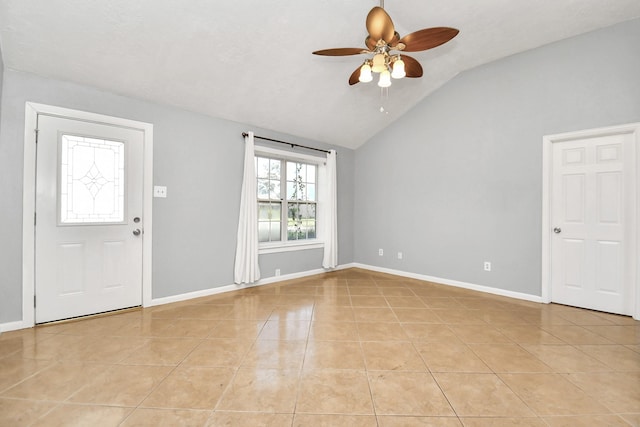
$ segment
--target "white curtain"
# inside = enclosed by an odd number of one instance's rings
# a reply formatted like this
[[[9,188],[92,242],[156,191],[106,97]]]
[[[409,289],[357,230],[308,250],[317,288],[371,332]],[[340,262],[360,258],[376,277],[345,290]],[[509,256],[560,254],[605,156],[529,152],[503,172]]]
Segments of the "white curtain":
[[[332,150],[327,154],[326,171],[326,181],[327,196],[324,201],[325,205],[323,211],[324,215],[323,228],[323,233],[325,238],[324,243],[324,254],[322,264],[323,268],[334,268],[338,265],[337,218],[337,190],[336,167],[336,151]]]
[[[258,260],[258,220],[257,195],[256,186],[254,146],[254,132],[249,132],[245,139],[245,150],[243,180],[241,194],[240,210],[237,237],[237,244],[235,257],[234,280],[235,284],[252,283],[260,279],[260,274]]]

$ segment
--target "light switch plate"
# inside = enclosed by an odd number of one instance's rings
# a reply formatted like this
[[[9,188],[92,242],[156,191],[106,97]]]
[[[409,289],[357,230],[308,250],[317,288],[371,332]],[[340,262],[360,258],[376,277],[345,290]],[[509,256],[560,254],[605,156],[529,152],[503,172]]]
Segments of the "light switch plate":
[[[167,196],[167,187],[165,186],[154,186],[154,197],[157,198],[166,198]]]

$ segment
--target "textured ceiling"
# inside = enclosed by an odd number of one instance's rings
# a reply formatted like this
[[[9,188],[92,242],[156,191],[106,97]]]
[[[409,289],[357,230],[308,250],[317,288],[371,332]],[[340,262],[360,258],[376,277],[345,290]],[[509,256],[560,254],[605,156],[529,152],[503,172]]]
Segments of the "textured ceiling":
[[[0,41],[6,68],[89,85],[109,91],[286,133],[352,148],[358,147],[426,96],[460,72],[493,60],[572,36],[640,16],[640,0],[386,0],[385,7],[401,36],[426,27],[448,26],[460,29],[460,34],[451,42],[429,51],[410,54],[421,62],[425,71],[423,78],[394,81],[385,100],[375,83],[348,85],[348,77],[361,63],[365,56],[321,57],[310,54],[314,50],[338,47],[363,47],[366,34],[365,19],[368,11],[379,3],[373,0],[318,0],[314,2],[295,0],[233,0],[0,0]],[[382,104],[387,112],[379,112]]]

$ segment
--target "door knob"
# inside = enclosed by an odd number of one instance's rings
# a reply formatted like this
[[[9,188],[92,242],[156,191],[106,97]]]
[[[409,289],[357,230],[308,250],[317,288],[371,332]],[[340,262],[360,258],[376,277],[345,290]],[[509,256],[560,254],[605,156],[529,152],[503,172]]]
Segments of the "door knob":
[[[139,236],[141,234],[141,230],[140,229],[137,229],[133,230],[133,235],[135,236]]]
[[[553,230],[553,232],[557,234],[561,233],[561,228],[557,227],[556,226]]]

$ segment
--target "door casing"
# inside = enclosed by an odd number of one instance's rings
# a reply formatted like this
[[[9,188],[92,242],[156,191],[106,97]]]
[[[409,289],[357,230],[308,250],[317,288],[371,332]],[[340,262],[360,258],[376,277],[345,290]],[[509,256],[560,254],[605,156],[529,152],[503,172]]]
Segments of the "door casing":
[[[634,200],[630,201],[635,204],[635,217],[630,225],[632,243],[636,254],[640,254],[640,200],[640,123],[622,125],[543,136],[542,201],[542,271],[541,297],[544,303],[551,303],[551,236],[552,232],[551,215],[552,175],[553,155],[552,144],[583,138],[605,136],[619,134],[632,134],[632,143],[635,147],[635,176],[633,180],[635,184],[635,190],[631,196]],[[635,258],[634,275],[629,291],[633,307],[633,318],[640,321],[640,264]]]
[[[142,131],[144,135],[143,162],[143,213],[145,221],[142,262],[142,302],[144,307],[150,306],[152,297],[152,240],[153,164],[153,125],[148,123],[37,103],[27,102],[25,108],[24,156],[23,181],[23,239],[22,286],[23,290],[22,317],[22,327],[27,328],[35,325],[35,309],[34,305],[35,285],[35,220],[36,153],[37,123],[38,115],[47,115],[71,118],[77,120],[130,128]]]

